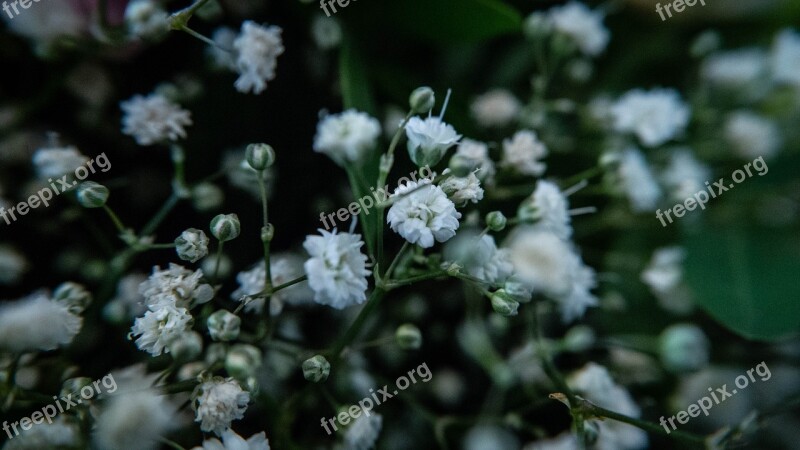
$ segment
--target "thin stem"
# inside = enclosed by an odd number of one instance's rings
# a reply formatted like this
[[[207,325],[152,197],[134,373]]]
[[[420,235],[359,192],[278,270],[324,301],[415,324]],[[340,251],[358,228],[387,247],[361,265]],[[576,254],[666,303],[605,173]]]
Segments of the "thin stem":
[[[421,275],[398,280],[387,281],[384,283],[384,287],[386,290],[390,290],[418,282],[437,278],[449,275],[446,271],[439,271]]]
[[[262,237],[263,248],[265,268],[265,278],[264,282],[266,291],[272,291],[272,281],[270,255],[270,248],[272,237],[268,232],[269,226],[268,203],[266,185],[263,171],[260,171],[258,179],[262,205],[263,220]]]
[[[170,440],[159,436],[158,440],[162,443],[174,449],[179,450],[186,450],[186,449],[173,441]]]
[[[224,247],[224,241],[219,241],[218,250],[217,248],[215,267],[212,278],[212,286],[218,278],[219,269]]]
[[[274,293],[299,283],[307,280],[307,274],[302,276],[295,279],[285,283],[272,288],[271,292],[274,294]]]
[[[566,191],[564,195],[568,196],[578,190],[571,192],[568,192],[572,190],[572,187],[578,183],[586,182],[590,179],[599,174],[603,173],[603,169],[599,166],[594,166],[575,175],[561,182],[562,186],[567,186]],[[584,183],[579,189],[586,185]]]
[[[126,230],[125,226],[119,218],[108,205],[103,205],[103,208],[110,218],[119,232],[123,234]]]
[[[385,273],[383,277],[385,279],[389,279],[397,265],[406,251],[409,249],[411,245],[409,241],[405,241],[401,249],[393,260]]]
[[[177,204],[180,198],[174,191],[161,208],[149,222],[145,225],[140,234],[140,236],[146,236],[153,233]]]
[[[376,287],[371,294],[366,304],[359,313],[355,320],[335,344],[331,352],[335,364],[339,359],[344,349],[355,339],[362,329],[370,315],[375,311],[387,291],[380,287]]]

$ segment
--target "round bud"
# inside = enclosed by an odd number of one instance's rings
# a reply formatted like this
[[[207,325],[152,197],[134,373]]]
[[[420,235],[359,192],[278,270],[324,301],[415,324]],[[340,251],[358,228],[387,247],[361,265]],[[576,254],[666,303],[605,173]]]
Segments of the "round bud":
[[[493,211],[488,213],[486,217],[486,221],[487,227],[491,230],[496,232],[501,231],[506,227],[507,223],[507,218],[499,211]]]
[[[92,298],[92,294],[79,284],[71,282],[65,282],[58,286],[54,292],[53,297],[55,301],[67,307],[72,312],[78,314],[85,310],[87,306],[91,303]]]
[[[207,320],[207,325],[209,333],[212,339],[216,341],[230,341],[236,339],[238,336],[240,331],[241,319],[237,316],[225,310],[219,310],[209,316]]]
[[[244,380],[255,375],[256,370],[262,365],[262,355],[260,350],[252,345],[244,344],[236,344],[231,347],[225,358],[225,369],[230,375],[237,379]]]
[[[696,371],[707,365],[709,360],[709,342],[702,330],[693,324],[676,324],[664,330],[659,339],[659,351],[662,362],[667,370],[675,373]]]
[[[537,221],[541,219],[541,212],[534,202],[530,200],[525,200],[520,205],[517,211],[517,220],[521,223],[532,223]]]
[[[449,160],[448,167],[454,176],[461,178],[466,177],[478,167],[475,160],[468,158],[463,155],[458,154],[454,154]]]
[[[416,89],[409,95],[409,103],[412,114],[421,114],[429,112],[433,107],[435,103],[435,95],[433,90],[430,87],[424,86]]]
[[[203,344],[202,337],[195,331],[184,333],[168,345],[169,351],[173,358],[177,362],[188,362],[193,360],[201,354],[203,349]]]
[[[274,226],[270,223],[269,222],[266,226],[262,227],[261,232],[261,239],[263,243],[271,242],[274,236],[275,231]]]
[[[518,314],[519,303],[506,293],[504,289],[499,289],[491,295],[491,304],[494,311],[503,316],[513,316]]]
[[[191,228],[186,230],[175,240],[176,250],[180,259],[194,263],[204,257],[208,254],[208,249],[209,239],[202,230]]]
[[[109,196],[109,189],[102,185],[91,181],[86,181],[79,185],[76,193],[77,199],[81,206],[88,208],[98,208],[104,206]]]
[[[329,377],[331,366],[327,359],[321,355],[316,355],[302,362],[302,368],[303,374],[306,380],[317,383],[318,382],[323,382]]]
[[[251,144],[246,147],[245,158],[250,167],[257,171],[262,171],[271,166],[274,162],[276,157],[274,149],[270,145],[262,143],[255,144]]]
[[[505,281],[503,288],[506,294],[519,303],[526,303],[530,301],[532,297],[532,290],[524,283],[512,277]]]
[[[213,236],[222,242],[230,241],[238,237],[241,231],[238,216],[235,214],[220,214],[213,218],[210,225],[210,230]]]
[[[422,336],[419,328],[411,324],[403,324],[397,328],[395,335],[395,339],[399,347],[405,350],[415,350],[420,348],[422,344]]]

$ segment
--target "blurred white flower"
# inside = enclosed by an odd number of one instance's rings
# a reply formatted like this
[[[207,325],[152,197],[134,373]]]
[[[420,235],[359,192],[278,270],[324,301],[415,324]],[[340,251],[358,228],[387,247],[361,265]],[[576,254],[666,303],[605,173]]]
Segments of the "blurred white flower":
[[[501,166],[514,170],[524,175],[539,176],[543,174],[546,168],[546,164],[540,161],[549,153],[546,147],[538,138],[535,132],[527,130],[523,130],[515,133],[513,138],[503,140],[503,154]]]
[[[373,412],[370,416],[362,415],[355,420],[349,427],[345,433],[344,438],[345,450],[370,450],[374,448],[380,435],[382,428],[382,416]]]
[[[583,4],[576,1],[572,1],[564,5],[551,8],[547,13],[548,20],[556,31],[565,34],[574,40],[580,51],[589,56],[597,56],[604,51],[610,39],[610,34],[607,28],[603,25],[604,15],[601,11],[593,11]]]
[[[171,403],[166,396],[157,390],[144,386],[142,388],[114,395],[100,408],[96,421],[94,441],[98,448],[136,450],[155,450],[161,447],[160,439],[177,426],[176,419],[177,406]]]
[[[22,429],[20,435],[6,441],[1,450],[31,450],[65,448],[76,448],[81,445],[82,439],[79,427],[69,416],[60,415],[50,423],[44,421],[26,431]]]
[[[496,425],[478,424],[469,429],[465,435],[462,450],[519,450],[519,442],[515,434],[502,427]]]
[[[466,230],[457,234],[455,238],[448,242],[444,251],[444,256],[447,261],[454,262],[462,266],[468,274],[492,284],[501,284],[512,274],[514,267],[510,260],[509,249],[497,249],[494,237],[488,234],[481,236],[474,230]]]
[[[381,131],[380,123],[374,118],[365,113],[350,109],[338,114],[329,115],[320,120],[318,124],[313,146],[314,151],[326,154],[338,164],[343,165],[347,163],[361,161],[366,152],[374,148]]]
[[[135,318],[141,316],[147,311],[147,307],[144,303],[144,297],[139,291],[139,286],[147,280],[147,275],[136,273],[123,276],[118,283],[115,297],[107,303],[103,310],[104,317],[113,322],[120,323],[133,320]]]
[[[51,178],[55,179],[65,174],[72,175],[77,168],[86,164],[89,160],[89,158],[81,154],[77,148],[72,146],[61,148],[42,148],[36,151],[33,156],[32,161],[36,169],[37,175],[42,179],[46,179]]]
[[[483,199],[484,191],[481,187],[479,178],[473,172],[464,177],[460,177],[452,176],[444,180],[440,185],[442,189],[451,200],[458,205],[465,205],[469,202],[476,203]],[[450,169],[444,169],[443,175],[450,173]]]
[[[0,285],[8,285],[17,283],[25,272],[28,270],[29,266],[28,262],[24,256],[13,248],[7,245],[0,245]]]
[[[702,329],[693,324],[675,324],[665,329],[659,337],[659,353],[665,368],[673,373],[692,372],[703,368],[709,363],[710,343]]]
[[[244,312],[262,313],[265,302],[265,297],[255,295],[265,291],[265,265],[263,261],[259,261],[250,270],[241,272],[237,276],[238,288],[231,295],[231,299],[235,301],[243,301],[246,296],[255,296],[244,308]],[[273,286],[278,286],[304,275],[303,260],[299,255],[288,254],[275,254],[271,256],[271,273]],[[295,304],[303,304],[313,298],[313,293],[304,281],[274,293],[271,297],[271,302],[275,302]]]
[[[574,450],[579,448],[577,437],[571,433],[563,433],[553,438],[537,441],[525,445],[521,450]]]
[[[50,299],[44,291],[39,291],[19,300],[0,304],[0,349],[16,353],[39,350],[46,351],[53,350],[61,346],[69,344],[82,328],[83,318],[75,314],[66,306]]]
[[[763,82],[763,77],[767,71],[767,55],[762,49],[755,47],[746,48],[715,53],[711,54],[703,61],[700,72],[702,78],[712,83],[728,87],[744,87]]]
[[[201,431],[212,432],[221,437],[225,430],[229,429],[232,421],[242,419],[250,399],[249,393],[243,390],[233,378],[224,379],[217,377],[211,380],[204,382],[195,389],[194,398],[192,405],[196,413],[195,421],[201,423]]]
[[[534,220],[531,229],[552,233],[564,240],[568,240],[572,234],[571,218],[569,214],[569,205],[567,197],[563,194],[556,184],[545,180],[539,180],[534,191],[531,196],[524,200],[520,208],[522,216],[531,216]]]
[[[462,136],[458,134],[452,126],[442,121],[440,117],[429,117],[423,120],[415,116],[410,119],[407,124],[405,129],[408,140],[407,145],[408,151],[412,161],[419,167],[428,166],[433,166],[441,160],[447,150],[454,145],[458,143]]]
[[[616,131],[626,133],[634,133],[645,147],[654,147],[662,144],[682,134],[689,122],[690,114],[690,108],[682,100],[678,91],[671,89],[658,88],[647,91],[640,89],[636,89],[626,92],[612,107],[611,112],[614,118],[614,127]]]
[[[234,42],[239,34],[232,28],[223,26],[216,29],[213,33],[211,37],[216,46],[207,46],[207,53],[213,66],[222,69],[227,69],[232,71],[236,71],[236,54],[234,48]]]
[[[705,182],[709,180],[711,176],[711,171],[707,166],[696,159],[692,151],[688,148],[679,148],[671,151],[668,165],[662,173],[661,178],[669,193],[670,198],[678,202],[682,202],[686,199],[692,197],[695,193],[705,190]]]
[[[723,132],[726,141],[734,150],[737,156],[748,159],[762,157],[768,159],[774,156],[779,150],[782,144],[782,137],[779,128],[776,123],[762,116],[747,110],[738,110],[731,113],[726,120]]]
[[[494,163],[489,156],[488,147],[485,143],[469,139],[462,139],[458,146],[455,154],[466,158],[476,166],[478,170],[476,175],[480,181],[487,185],[492,185],[495,172],[495,168]]]
[[[770,59],[773,78],[779,83],[785,83],[796,87],[800,87],[800,34],[796,30],[787,28],[780,31],[775,38],[770,56]]]
[[[123,126],[123,133],[134,137],[138,145],[147,146],[166,141],[176,141],[180,138],[186,138],[186,132],[184,127],[192,125],[191,113],[159,94],[151,94],[146,97],[137,95],[126,101],[121,102],[121,108],[124,114],[122,122]]]
[[[340,45],[343,35],[341,27],[337,20],[319,15],[314,18],[311,25],[311,34],[316,45],[320,48],[326,50],[338,47]]]
[[[392,195],[396,200],[389,210],[387,216],[387,222],[393,230],[399,234],[410,243],[419,245],[424,248],[429,248],[433,246],[435,241],[444,242],[453,237],[459,226],[461,215],[456,209],[454,204],[440,187],[432,185],[429,179],[418,182],[412,181],[398,187]]]
[[[363,303],[366,299],[366,292],[368,285],[366,277],[371,273],[366,267],[367,257],[359,250],[364,244],[359,234],[329,232],[320,229],[321,236],[311,235],[307,236],[303,245],[310,257],[303,266],[308,277],[308,284],[315,294],[313,299],[318,303],[340,309],[357,304]]]
[[[191,450],[270,450],[270,446],[264,432],[259,433],[252,436],[246,440],[230,429],[223,431],[221,436],[222,441],[215,438],[209,439],[204,441],[202,446],[195,447]]]
[[[477,97],[470,106],[470,110],[473,117],[480,126],[488,128],[497,127],[503,127],[511,123],[518,115],[521,109],[521,105],[519,101],[512,93],[505,89],[493,89]]]
[[[263,26],[250,21],[245,21],[242,25],[240,33],[233,43],[233,48],[237,51],[236,64],[236,70],[240,75],[235,84],[235,88],[240,92],[245,93],[252,92],[258,95],[267,88],[267,81],[274,79],[277,59],[284,51],[281,35],[282,29],[276,26]]]
[[[127,5],[124,18],[129,31],[132,35],[144,38],[155,37],[166,34],[169,30],[168,20],[168,14],[159,3],[151,0],[134,0]]]
[[[626,196],[631,204],[631,209],[635,212],[644,212],[652,210],[656,207],[662,196],[662,191],[656,180],[656,178],[642,153],[638,149],[631,147],[612,156],[617,162],[616,169],[611,176],[613,188],[618,192]]]
[[[169,353],[169,345],[190,329],[192,318],[187,309],[165,304],[159,304],[146,311],[144,316],[136,318],[131,329],[131,337],[139,336],[136,340],[137,347],[141,350],[149,352],[152,356],[157,356],[163,353]]]
[[[680,246],[659,248],[654,252],[648,265],[641,275],[641,279],[652,291],[662,308],[678,314],[683,314],[692,310],[693,304],[688,289],[683,282],[683,269],[682,265],[686,257],[685,252]]]

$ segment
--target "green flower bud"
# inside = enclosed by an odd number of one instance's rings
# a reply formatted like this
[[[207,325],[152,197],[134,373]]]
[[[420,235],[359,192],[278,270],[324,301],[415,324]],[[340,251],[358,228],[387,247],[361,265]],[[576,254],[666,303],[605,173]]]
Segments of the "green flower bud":
[[[316,355],[306,360],[302,364],[302,368],[305,379],[312,382],[324,382],[329,376],[331,367],[326,358],[320,355]]]
[[[503,289],[508,296],[519,303],[526,303],[530,301],[532,297],[532,290],[524,283],[512,277],[505,281]]]
[[[246,147],[245,158],[250,167],[257,171],[262,171],[271,166],[272,166],[276,158],[275,151],[270,145],[262,143],[251,144]]]
[[[405,350],[415,350],[420,348],[422,344],[422,336],[419,328],[411,324],[403,324],[397,328],[395,335],[395,339],[399,347]]]
[[[238,237],[241,231],[238,216],[235,214],[220,214],[213,218],[210,225],[210,230],[213,236],[222,242],[230,241]]]
[[[263,243],[271,242],[274,237],[275,230],[273,225],[269,222],[266,226],[262,227],[261,232],[261,239]]]
[[[510,295],[508,295],[504,289],[499,289],[491,295],[491,305],[495,312],[504,316],[513,316],[518,314],[519,303],[513,299]]]
[[[228,350],[226,345],[222,343],[211,343],[207,348],[205,356],[205,363],[209,366],[222,362],[224,362]]]
[[[502,212],[498,211],[493,211],[488,213],[485,220],[488,228],[493,231],[502,231],[506,227],[507,223],[507,219]]]
[[[710,345],[708,339],[700,328],[691,324],[676,324],[665,329],[659,337],[659,351],[662,362],[666,369],[674,373],[689,372],[701,369],[708,364]]]
[[[517,218],[519,222],[524,223],[532,223],[540,220],[541,216],[541,211],[536,206],[530,199],[527,199],[521,203],[517,211]]]
[[[449,159],[448,167],[454,176],[461,178],[466,177],[477,168],[477,164],[474,160],[459,154],[455,154]]]
[[[86,181],[79,185],[76,192],[77,199],[81,206],[88,208],[98,208],[104,206],[109,196],[109,189],[102,185],[91,181]]]
[[[235,378],[240,380],[244,380],[255,375],[256,370],[262,365],[262,355],[260,350],[252,345],[244,344],[236,344],[230,348],[225,358],[225,368],[228,373]]]
[[[173,358],[177,362],[188,362],[193,360],[201,354],[203,349],[203,341],[201,336],[196,332],[192,332],[183,333],[183,334],[168,345],[169,351]]]
[[[208,254],[208,249],[209,239],[202,230],[191,228],[186,230],[175,240],[176,250],[180,259],[194,263],[204,257]]]
[[[209,316],[207,320],[207,325],[209,333],[212,339],[216,341],[230,341],[236,339],[238,336],[240,331],[241,319],[237,316],[225,310],[219,310]]]
[[[79,284],[71,282],[65,282],[58,286],[54,292],[53,297],[55,301],[67,307],[73,313],[78,314],[85,310],[92,301],[92,294]]]
[[[433,107],[435,103],[435,95],[433,90],[430,87],[424,86],[416,89],[409,95],[409,103],[412,114],[423,114],[429,112]]]

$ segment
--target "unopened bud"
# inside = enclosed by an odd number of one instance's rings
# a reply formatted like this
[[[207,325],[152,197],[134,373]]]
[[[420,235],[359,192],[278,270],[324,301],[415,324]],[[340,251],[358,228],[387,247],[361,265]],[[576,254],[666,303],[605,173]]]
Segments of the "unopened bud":
[[[448,167],[454,176],[461,178],[466,177],[478,167],[475,160],[468,158],[463,155],[458,154],[454,154],[449,160]]]
[[[77,199],[80,205],[86,208],[98,208],[105,205],[109,196],[109,190],[105,186],[91,181],[86,181],[79,185],[76,193]]]
[[[230,348],[225,358],[225,369],[230,375],[237,379],[244,380],[255,375],[256,371],[262,365],[262,355],[260,350],[252,345],[244,344],[236,344]]]
[[[188,362],[193,360],[201,354],[203,349],[203,343],[202,338],[199,333],[191,331],[183,334],[168,345],[169,351],[173,358],[177,362]]]
[[[237,316],[225,310],[219,310],[209,316],[207,320],[207,325],[209,333],[212,339],[216,341],[230,341],[236,339],[238,336],[240,331],[241,319]]]
[[[274,149],[270,145],[262,143],[251,144],[246,147],[245,158],[250,167],[257,171],[262,171],[273,165],[276,157]]]
[[[306,380],[317,383],[319,382],[323,382],[329,377],[331,366],[327,359],[321,355],[316,355],[304,361],[302,365],[303,374]]]
[[[191,228],[186,230],[175,240],[176,250],[180,259],[194,263],[204,257],[208,254],[208,247],[209,239],[202,230]]]
[[[499,211],[493,211],[488,213],[486,217],[486,223],[488,228],[493,231],[502,231],[506,227],[507,223],[507,218]]]
[[[271,242],[274,237],[275,230],[273,225],[269,222],[266,226],[262,227],[261,232],[261,239],[263,243]]]
[[[433,107],[435,103],[435,95],[433,90],[430,87],[424,86],[416,89],[410,94],[409,101],[410,108],[413,114],[423,114],[429,112]]]
[[[219,214],[211,220],[210,230],[213,236],[222,242],[230,241],[238,237],[241,231],[238,216],[235,214]]]
[[[397,328],[395,335],[396,341],[399,347],[405,350],[415,350],[420,348],[422,344],[422,334],[417,326],[410,324],[403,324]]]
[[[65,282],[58,286],[54,292],[53,297],[55,301],[67,307],[72,312],[77,314],[85,310],[91,302],[92,298],[92,294],[79,284],[71,282]]]
[[[518,314],[519,303],[506,293],[504,289],[499,289],[491,295],[491,304],[494,311],[503,316],[513,316]]]

